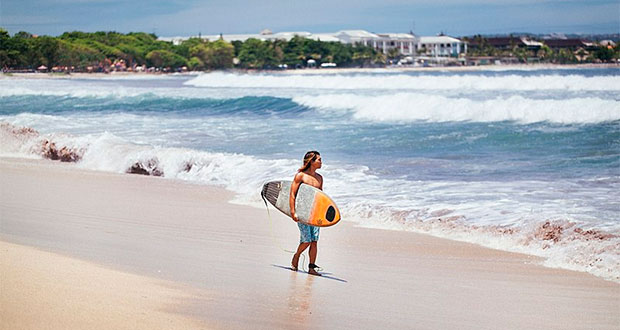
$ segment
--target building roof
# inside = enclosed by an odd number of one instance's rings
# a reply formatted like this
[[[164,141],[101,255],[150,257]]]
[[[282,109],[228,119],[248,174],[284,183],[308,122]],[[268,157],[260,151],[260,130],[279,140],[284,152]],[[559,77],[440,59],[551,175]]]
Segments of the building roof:
[[[431,36],[427,37],[421,36],[423,37],[419,37],[419,43],[428,44],[452,43],[462,43],[462,41],[458,39],[452,37],[446,36]]]
[[[311,34],[313,33],[303,31],[299,32],[280,32],[267,36],[266,37],[271,40],[276,40],[274,39],[290,41],[293,37],[298,36],[306,38],[308,38],[313,35]]]
[[[612,40],[602,40],[598,43],[603,46],[608,46],[615,47],[616,45],[616,43]]]
[[[408,40],[412,41],[416,38],[411,34],[405,33],[378,33],[377,35],[380,37],[392,39],[404,40]]]
[[[178,45],[184,41],[194,37],[195,36],[185,37],[176,36],[174,37],[158,37],[158,40],[169,42],[171,42],[175,45]]]
[[[312,34],[312,35],[307,37],[307,38],[319,41],[326,42],[340,42],[340,39],[336,37],[332,34],[328,33],[324,33],[320,34]]]
[[[259,39],[263,41],[270,40],[283,40],[290,41],[294,36],[299,36],[307,38],[312,39],[313,34],[309,32],[302,31],[300,32],[282,32],[267,34],[233,34],[213,35],[206,35],[202,38],[212,41],[218,40],[221,36],[225,41],[231,42],[234,41],[245,41],[251,38]],[[165,38],[159,38],[163,40]]]
[[[342,30],[335,33],[323,33],[315,34],[306,31],[290,32],[282,32],[274,33],[264,29],[261,33],[251,34],[230,34],[202,35],[201,38],[211,41],[215,41],[221,38],[225,41],[229,42],[238,41],[245,41],[251,38],[259,39],[263,41],[270,40],[285,40],[289,41],[295,36],[300,36],[305,38],[327,42],[348,42],[362,40],[391,41],[414,41],[417,37],[408,33],[385,33],[377,34],[362,30]],[[453,43],[457,42],[462,43],[461,40],[446,36],[438,36],[436,37],[421,37],[422,42],[431,43]],[[178,44],[190,38],[199,36],[192,36],[190,37],[159,37],[159,40],[168,41]]]
[[[582,39],[547,39],[546,41],[545,39],[545,44],[553,48],[567,48],[588,47],[592,47],[595,45],[590,41]]]
[[[353,38],[376,38],[380,37],[378,36],[377,35],[364,30],[341,30],[335,34],[336,37],[340,35],[346,35]]]
[[[524,44],[531,47],[542,47],[543,45],[543,43],[538,41],[533,40],[522,37],[521,39]]]
[[[225,41],[229,42],[236,41],[245,41],[252,38],[258,39],[263,41],[268,39],[271,35],[253,34],[223,34],[221,35],[205,35],[201,38],[206,39],[210,41],[215,41],[220,39],[221,38]]]
[[[485,38],[485,43],[491,46],[499,48],[503,48],[517,46],[538,47],[542,47],[543,43],[523,37],[507,36],[509,37],[493,37]],[[469,41],[470,46],[479,46],[479,40],[476,38],[474,38]]]

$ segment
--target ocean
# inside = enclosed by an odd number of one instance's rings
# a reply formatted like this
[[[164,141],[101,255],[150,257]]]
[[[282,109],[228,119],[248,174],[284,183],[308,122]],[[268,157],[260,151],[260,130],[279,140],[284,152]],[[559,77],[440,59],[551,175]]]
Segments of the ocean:
[[[264,208],[259,192],[265,181],[292,178],[307,150],[320,150],[323,160],[324,190],[339,204],[344,220],[366,227],[419,232],[503,250],[541,256],[546,266],[587,272],[620,283],[620,68],[528,69],[514,67],[466,71],[411,71],[381,70],[334,73],[242,73],[218,72],[189,75],[138,75],[42,79],[0,78],[0,156],[43,158],[68,152],[66,158],[83,168],[124,173],[132,171],[229,189],[235,193],[233,202]]]

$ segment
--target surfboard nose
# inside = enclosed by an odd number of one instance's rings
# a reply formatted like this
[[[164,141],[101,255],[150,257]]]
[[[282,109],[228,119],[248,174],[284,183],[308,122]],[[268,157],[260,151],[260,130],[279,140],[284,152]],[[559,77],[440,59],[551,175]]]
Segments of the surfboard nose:
[[[308,224],[324,227],[331,226],[337,223],[340,219],[340,214],[338,209],[335,203],[324,193],[319,191],[315,196],[313,204],[313,211],[310,218],[314,220]]]

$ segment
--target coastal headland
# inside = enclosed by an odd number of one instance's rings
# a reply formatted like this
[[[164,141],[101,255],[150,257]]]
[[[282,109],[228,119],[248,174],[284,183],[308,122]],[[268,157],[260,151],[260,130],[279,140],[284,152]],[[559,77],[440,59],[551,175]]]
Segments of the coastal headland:
[[[413,233],[362,228],[345,221],[321,232],[319,263],[329,276],[317,277],[287,270],[291,257],[285,250],[296,246],[299,232],[289,218],[272,211],[270,220],[265,210],[228,203],[233,193],[217,188],[146,176],[90,171],[73,164],[31,159],[0,158],[0,251],[0,329],[208,329],[375,328],[415,329],[617,329],[619,324],[620,285],[585,273],[541,267],[536,257],[499,251]]]

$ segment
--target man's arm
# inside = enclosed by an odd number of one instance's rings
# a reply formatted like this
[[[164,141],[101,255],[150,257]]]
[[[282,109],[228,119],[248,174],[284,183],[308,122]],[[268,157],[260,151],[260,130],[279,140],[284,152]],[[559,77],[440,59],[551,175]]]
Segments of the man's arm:
[[[296,218],[295,210],[295,201],[297,192],[302,181],[303,174],[298,172],[295,176],[291,186],[289,199],[289,203],[291,214],[291,218],[296,222],[300,221]]]

